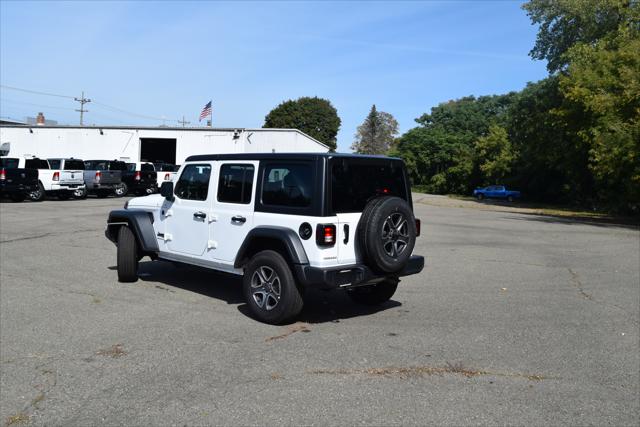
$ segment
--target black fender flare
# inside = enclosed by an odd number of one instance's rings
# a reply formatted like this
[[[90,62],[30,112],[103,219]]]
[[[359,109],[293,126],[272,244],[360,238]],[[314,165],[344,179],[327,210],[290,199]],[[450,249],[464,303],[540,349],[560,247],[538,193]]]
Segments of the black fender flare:
[[[277,240],[283,243],[288,256],[293,264],[303,265],[309,263],[306,253],[298,235],[294,230],[285,227],[273,226],[260,226],[250,230],[237,253],[234,265],[235,268],[241,268],[246,258],[246,254],[250,252],[252,243],[259,239],[265,238]]]
[[[157,253],[159,248],[152,221],[153,218],[150,212],[135,210],[114,210],[109,213],[105,235],[108,239],[117,244],[117,237],[118,231],[121,226],[128,226],[135,236],[141,250],[146,253]]]

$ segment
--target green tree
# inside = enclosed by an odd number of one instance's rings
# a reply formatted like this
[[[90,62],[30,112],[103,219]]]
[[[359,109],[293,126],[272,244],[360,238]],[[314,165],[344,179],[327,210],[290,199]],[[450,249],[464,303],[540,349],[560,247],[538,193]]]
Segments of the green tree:
[[[386,154],[393,143],[396,135],[398,134],[398,123],[391,114],[377,110],[374,104],[364,122],[358,127],[354,142],[350,149],[361,154]]]
[[[596,181],[599,199],[620,209],[636,208],[640,206],[640,31],[633,26],[623,25],[619,31],[606,37],[594,44],[578,44],[569,50],[567,56],[571,60],[566,73],[560,77],[560,87],[566,101],[558,113],[563,116],[577,109],[583,116],[582,128],[577,133],[590,149],[589,154],[590,166]]]
[[[627,21],[638,4],[636,0],[532,0],[522,6],[534,24],[539,25],[539,29],[534,47],[530,52],[530,56],[535,59],[548,61],[547,68],[552,73],[564,69],[568,64],[570,60],[566,55],[569,49],[578,43],[592,44],[608,34],[617,30],[621,23]]]
[[[424,185],[427,191],[438,193],[458,193],[467,194],[483,180],[475,158],[475,142],[481,137],[487,134],[491,123],[502,125],[507,122],[510,104],[517,98],[515,92],[504,95],[496,96],[468,97],[443,103],[431,109],[430,114],[424,114],[416,120],[420,126],[399,137],[391,153],[404,159],[408,167],[410,177],[414,183]]]
[[[475,143],[476,157],[483,177],[484,184],[494,184],[503,183],[510,173],[514,159],[514,153],[505,128],[497,125],[491,125],[488,134],[479,138]]]
[[[337,145],[336,138],[341,122],[336,110],[328,100],[316,97],[302,97],[296,100],[290,100],[283,102],[269,112],[265,119],[264,128],[296,128],[330,147],[331,151],[335,151]]]
[[[517,155],[514,164],[511,183],[526,193],[529,198],[551,201],[590,201],[593,188],[591,174],[588,167],[588,147],[577,135],[583,120],[579,112],[571,112],[565,117],[558,116],[557,111],[565,102],[560,90],[557,75],[534,83],[530,83],[520,92],[509,113],[509,121],[506,127],[509,133],[509,138]]]

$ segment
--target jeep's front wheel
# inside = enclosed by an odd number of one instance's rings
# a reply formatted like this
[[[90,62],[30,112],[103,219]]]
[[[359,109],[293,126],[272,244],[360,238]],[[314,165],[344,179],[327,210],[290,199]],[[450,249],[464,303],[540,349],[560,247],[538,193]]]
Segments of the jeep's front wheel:
[[[397,279],[387,279],[376,284],[356,287],[352,289],[347,290],[347,294],[354,302],[365,305],[379,305],[389,300],[394,294],[397,288],[399,280]]]
[[[278,252],[266,250],[256,254],[245,267],[243,282],[243,292],[248,305],[253,315],[260,321],[271,324],[280,324],[292,319],[299,314],[303,306],[302,295],[296,284],[292,273],[285,259]]]
[[[117,247],[117,264],[118,280],[121,282],[133,282],[137,281],[138,277],[137,273],[139,260],[137,244],[135,237],[129,227],[125,226],[121,226],[118,232]]]

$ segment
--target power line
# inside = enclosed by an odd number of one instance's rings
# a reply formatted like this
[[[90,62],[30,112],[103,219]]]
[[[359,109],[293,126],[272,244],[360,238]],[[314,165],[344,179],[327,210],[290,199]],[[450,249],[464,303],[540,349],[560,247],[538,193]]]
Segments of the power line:
[[[49,93],[45,92],[37,91],[26,89],[9,86],[4,85],[0,85],[1,89],[2,88],[19,91],[29,93],[37,94],[56,97],[66,98],[70,99],[74,99],[74,97],[72,96],[62,95]]]
[[[164,117],[158,117],[150,116],[132,112],[125,110],[119,108],[95,101],[93,101],[94,104],[114,111],[119,112],[133,116],[146,119],[162,121],[166,121],[168,120]],[[177,122],[177,120],[169,120],[173,122]]]
[[[20,101],[4,98],[0,98],[0,102],[7,102],[17,104],[33,106],[38,107],[51,109],[68,110],[73,111],[74,109],[73,108],[56,106],[39,104]]]
[[[84,109],[84,104],[90,102],[95,105],[110,110],[124,114],[144,119],[162,121],[163,123],[167,121],[180,123],[180,120],[169,120],[164,117],[158,117],[141,114],[129,111],[113,106],[93,100],[84,98],[84,92],[82,92],[81,98],[65,95],[55,94],[47,92],[33,90],[4,85],[0,85],[0,88],[8,89],[23,92],[41,95],[65,98],[68,99],[72,99],[81,103],[80,110],[75,110],[81,113],[80,123],[82,126],[83,120],[83,113],[89,111]],[[61,108],[60,106],[55,108]]]

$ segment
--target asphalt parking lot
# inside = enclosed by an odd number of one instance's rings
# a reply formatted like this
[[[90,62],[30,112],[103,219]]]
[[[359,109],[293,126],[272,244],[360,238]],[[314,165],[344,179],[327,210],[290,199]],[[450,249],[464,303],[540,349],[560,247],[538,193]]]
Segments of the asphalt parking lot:
[[[93,425],[270,425],[283,424],[346,425],[506,424],[637,425],[639,419],[640,235],[637,228],[576,222],[567,219],[414,203],[424,227],[415,252],[426,255],[427,265],[422,274],[405,278],[392,301],[375,310],[355,306],[341,293],[311,292],[299,322],[288,326],[268,326],[248,317],[237,278],[198,269],[179,268],[163,262],[142,262],[137,284],[118,284],[115,269],[115,247],[103,235],[107,212],[124,204],[124,199],[89,199],[81,201],[0,204],[0,414],[2,424]]]

